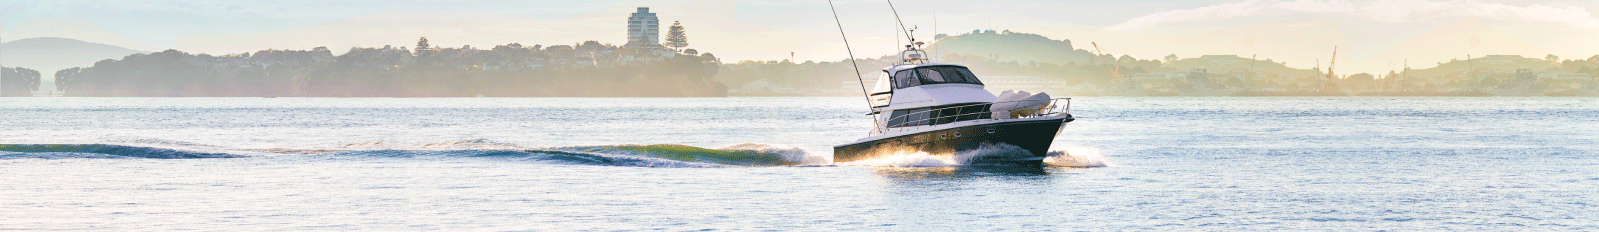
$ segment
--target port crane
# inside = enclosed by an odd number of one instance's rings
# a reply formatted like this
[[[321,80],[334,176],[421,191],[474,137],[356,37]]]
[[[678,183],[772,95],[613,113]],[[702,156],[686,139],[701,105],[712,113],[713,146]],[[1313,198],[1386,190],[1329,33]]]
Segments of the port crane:
[[[1091,43],[1099,54],[1098,58],[1103,62],[1113,67],[1112,71],[1112,75],[1114,80],[1119,80],[1124,76],[1119,72],[1120,64],[1119,59],[1116,60],[1116,63],[1113,64],[1109,62],[1104,60],[1104,56],[1109,54],[1104,52],[1096,42],[1091,42]],[[1114,55],[1111,59],[1115,59]]]
[[[1336,92],[1337,87],[1335,83],[1336,76],[1333,70],[1335,66],[1336,62],[1337,52],[1337,46],[1335,46],[1333,51],[1333,55],[1332,59],[1329,64],[1326,76],[1327,80],[1323,87],[1322,92],[1327,93]]]

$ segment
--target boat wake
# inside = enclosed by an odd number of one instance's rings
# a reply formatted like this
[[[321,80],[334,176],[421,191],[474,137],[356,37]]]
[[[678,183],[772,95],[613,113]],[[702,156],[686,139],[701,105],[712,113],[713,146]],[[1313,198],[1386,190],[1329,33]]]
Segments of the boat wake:
[[[1015,146],[1001,143],[981,145],[978,149],[951,154],[929,154],[921,152],[906,152],[883,155],[879,158],[847,163],[833,163],[830,157],[809,152],[799,148],[765,144],[742,144],[714,149],[672,144],[579,146],[532,148],[480,139],[413,145],[378,142],[349,144],[327,148],[301,149],[228,149],[210,145],[163,142],[156,144],[0,144],[0,160],[27,159],[199,159],[260,157],[347,160],[380,159],[444,159],[477,158],[573,165],[680,168],[797,166],[946,167],[971,165],[976,161],[987,159],[1006,159],[1033,156],[1030,152]],[[1051,166],[1082,168],[1110,166],[1097,148],[1079,146],[1054,147],[1043,162]]]
[[[247,156],[223,153],[192,151],[164,148],[106,144],[0,144],[0,159],[36,158],[41,159],[97,158],[104,159],[133,158],[166,159],[230,158],[238,158]]]
[[[11,159],[122,159],[126,158],[175,159],[241,158],[252,157],[299,158],[345,160],[400,158],[409,159],[481,158],[541,162],[557,164],[643,167],[728,167],[822,165],[830,164],[829,157],[813,154],[802,149],[764,144],[742,144],[714,149],[669,144],[647,145],[613,145],[530,148],[480,139],[410,145],[380,142],[357,143],[329,148],[297,149],[228,149],[205,145],[183,146],[170,146],[163,144],[0,144],[0,160]]]
[[[1029,157],[1033,157],[1031,152],[1016,146],[1003,143],[982,145],[977,149],[959,152],[955,154],[931,154],[919,151],[900,151],[878,156],[878,158],[852,162],[838,163],[838,165],[851,166],[896,167],[951,167],[973,165],[982,160],[1003,160]],[[1058,167],[1084,168],[1107,167],[1110,165],[1097,148],[1083,146],[1069,145],[1051,149],[1042,162],[1048,165]]]
[[[1044,160],[1045,164],[1058,167],[1087,168],[1110,167],[1111,165],[1098,148],[1078,145],[1057,145],[1051,148],[1047,156]]]
[[[681,145],[623,145],[570,147],[547,149],[534,152],[557,152],[573,154],[601,155],[606,156],[620,155],[630,157],[645,157],[657,159],[687,162],[739,166],[773,166],[818,165],[825,164],[830,161],[825,157],[815,155],[798,148],[790,148],[761,144],[742,144],[718,149],[710,149]]]

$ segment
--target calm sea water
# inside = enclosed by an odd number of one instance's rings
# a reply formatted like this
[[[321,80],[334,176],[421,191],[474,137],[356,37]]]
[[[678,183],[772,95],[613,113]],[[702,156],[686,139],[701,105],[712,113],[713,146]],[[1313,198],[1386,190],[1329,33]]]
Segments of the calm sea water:
[[[912,154],[873,162],[831,164],[831,146],[864,137],[870,123],[858,98],[726,98],[653,99],[451,98],[446,99],[226,98],[0,98],[0,145],[0,181],[0,230],[492,230],[958,230],[1599,230],[1599,98],[1076,98],[1072,109],[1077,117],[1056,139],[1051,165],[1041,168],[974,167]]]

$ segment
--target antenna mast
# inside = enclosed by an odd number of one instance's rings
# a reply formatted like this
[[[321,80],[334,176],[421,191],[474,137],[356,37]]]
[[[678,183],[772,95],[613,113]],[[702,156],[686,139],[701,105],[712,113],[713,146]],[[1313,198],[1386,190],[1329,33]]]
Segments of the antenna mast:
[[[831,0],[829,0],[829,5],[835,17],[835,21],[840,29],[841,36],[846,46],[846,50],[850,56],[850,60],[855,71],[854,75],[859,81],[863,95],[867,99],[868,109],[873,112],[870,112],[875,114],[876,112],[872,105],[870,93],[866,88],[864,84],[864,80],[860,77],[861,74],[852,51],[848,43],[847,37],[842,26],[841,21],[838,16]],[[874,131],[879,124],[877,117],[873,115],[874,125]]]

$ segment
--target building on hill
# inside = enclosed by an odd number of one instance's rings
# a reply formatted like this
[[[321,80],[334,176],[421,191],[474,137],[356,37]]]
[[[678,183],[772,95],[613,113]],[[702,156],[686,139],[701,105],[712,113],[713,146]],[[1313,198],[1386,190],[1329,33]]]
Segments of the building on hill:
[[[1156,73],[1141,73],[1135,74],[1131,77],[1124,80],[1131,83],[1133,87],[1146,90],[1161,89],[1175,89],[1179,87],[1187,81],[1187,74],[1158,72]]]
[[[1048,92],[1055,94],[1065,94],[1068,92],[1077,90],[1068,81],[1056,79],[1048,79],[1037,76],[985,76],[980,78],[988,91],[998,94],[1003,91],[1012,90],[1028,91],[1033,93]]]
[[[1567,71],[1547,73],[1538,75],[1539,82],[1548,84],[1553,89],[1591,89],[1595,84],[1599,84],[1599,80],[1587,73],[1579,73]]]
[[[628,44],[633,46],[660,47],[659,34],[659,21],[655,13],[649,12],[649,7],[639,7],[636,13],[632,13],[628,20]]]

